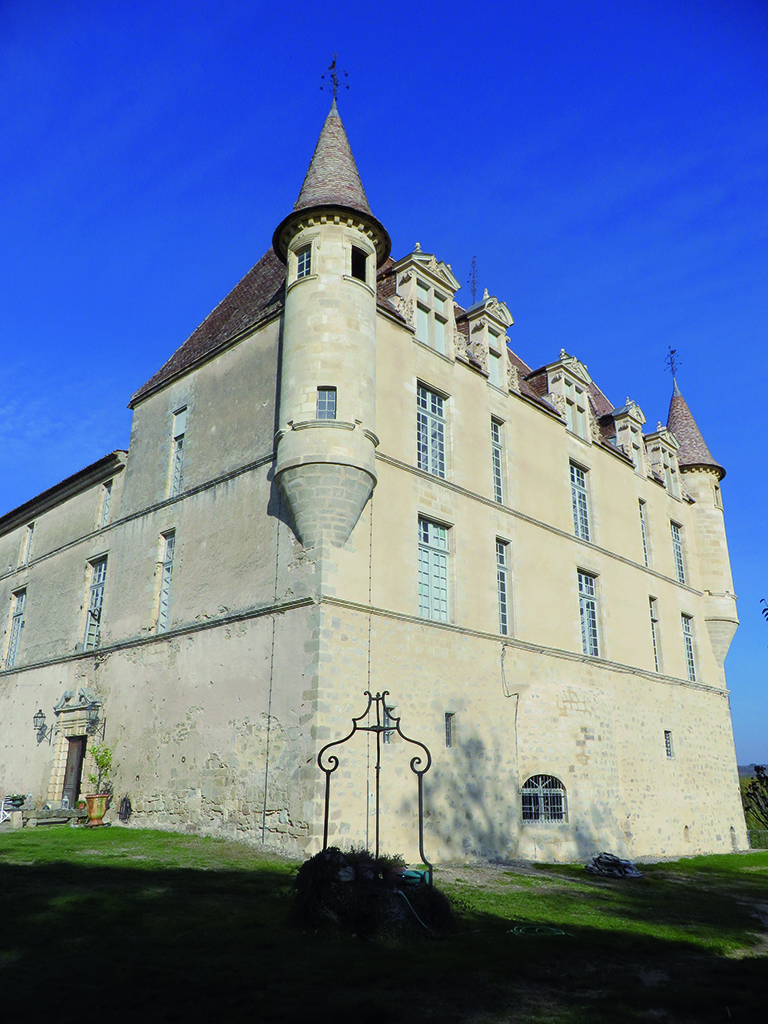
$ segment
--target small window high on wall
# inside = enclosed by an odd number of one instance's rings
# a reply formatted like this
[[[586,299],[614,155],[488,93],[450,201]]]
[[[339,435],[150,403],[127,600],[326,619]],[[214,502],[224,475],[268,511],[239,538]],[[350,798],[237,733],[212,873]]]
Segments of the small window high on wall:
[[[352,246],[351,257],[351,275],[352,277],[364,282],[366,281],[367,257],[367,252],[356,246]]]

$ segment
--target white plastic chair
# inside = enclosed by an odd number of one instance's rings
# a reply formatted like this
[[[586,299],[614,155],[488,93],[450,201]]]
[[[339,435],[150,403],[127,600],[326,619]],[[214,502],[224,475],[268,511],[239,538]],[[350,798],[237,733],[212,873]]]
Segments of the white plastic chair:
[[[13,806],[7,798],[3,798],[0,802],[0,824],[6,821],[10,820],[10,812],[13,808]]]

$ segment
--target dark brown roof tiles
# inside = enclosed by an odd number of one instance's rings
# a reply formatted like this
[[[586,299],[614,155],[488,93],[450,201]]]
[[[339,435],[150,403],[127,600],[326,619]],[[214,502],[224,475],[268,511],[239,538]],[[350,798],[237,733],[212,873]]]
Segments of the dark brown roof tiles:
[[[705,466],[715,469],[721,476],[725,476],[725,470],[713,458],[690,411],[690,410],[675,381],[668,416],[667,427],[674,435],[680,446],[678,452],[678,461],[681,469]]]

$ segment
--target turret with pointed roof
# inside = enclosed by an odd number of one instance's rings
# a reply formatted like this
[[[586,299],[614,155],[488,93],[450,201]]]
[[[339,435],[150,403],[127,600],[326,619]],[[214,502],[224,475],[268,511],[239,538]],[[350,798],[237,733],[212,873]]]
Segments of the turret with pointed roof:
[[[308,213],[325,214],[333,211],[361,216],[376,249],[377,265],[381,266],[390,254],[391,241],[384,227],[372,214],[347,135],[334,100],[322,129],[311,161],[293,211],[281,223],[274,232],[273,247],[279,258],[285,263],[289,240],[299,223],[305,221]]]
[[[725,469],[714,460],[692,415],[685,399],[680,391],[676,380],[673,380],[673,393],[670,404],[667,425],[668,429],[673,433],[679,444],[678,460],[681,471],[697,468],[706,468],[716,471],[721,479],[725,476]]]

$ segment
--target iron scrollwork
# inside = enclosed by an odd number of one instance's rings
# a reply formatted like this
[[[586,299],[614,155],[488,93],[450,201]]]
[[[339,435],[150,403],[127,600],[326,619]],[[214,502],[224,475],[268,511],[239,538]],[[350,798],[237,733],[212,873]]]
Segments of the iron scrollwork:
[[[318,766],[325,775],[325,794],[323,850],[327,849],[330,801],[331,776],[339,768],[339,757],[334,753],[327,753],[332,748],[344,745],[359,731],[374,734],[376,743],[375,778],[375,859],[379,858],[380,828],[380,784],[382,739],[386,736],[397,735],[405,742],[420,748],[423,753],[417,753],[410,759],[410,769],[417,776],[418,806],[419,853],[423,864],[427,865],[429,885],[432,884],[433,867],[424,854],[423,822],[424,818],[423,787],[423,777],[431,766],[432,760],[430,751],[425,744],[404,734],[400,726],[400,717],[392,715],[386,703],[390,691],[377,692],[375,696],[368,690],[364,694],[368,699],[366,707],[362,714],[352,718],[352,729],[344,738],[326,744],[320,751],[317,758]],[[361,725],[369,716],[373,705],[375,709],[375,723]]]

